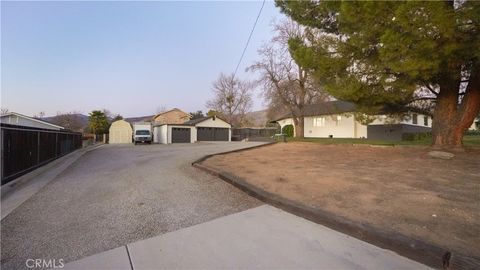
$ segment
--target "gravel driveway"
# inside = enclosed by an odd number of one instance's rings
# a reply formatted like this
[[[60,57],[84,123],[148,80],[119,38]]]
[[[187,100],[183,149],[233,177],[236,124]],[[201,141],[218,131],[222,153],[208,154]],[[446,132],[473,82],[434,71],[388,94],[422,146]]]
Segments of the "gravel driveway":
[[[29,258],[54,259],[63,259],[67,262],[167,232],[190,226],[260,205],[259,201],[246,195],[225,182],[191,167],[190,163],[204,155],[252,146],[260,143],[233,142],[229,143],[212,143],[158,145],[107,145],[91,152],[87,153],[50,183],[1,221],[1,268],[6,269],[25,268],[25,260]]]

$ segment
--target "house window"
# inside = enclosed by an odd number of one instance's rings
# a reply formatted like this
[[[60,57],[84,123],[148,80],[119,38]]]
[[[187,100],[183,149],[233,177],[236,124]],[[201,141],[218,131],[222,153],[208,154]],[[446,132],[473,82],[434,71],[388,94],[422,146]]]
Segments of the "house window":
[[[424,126],[428,126],[428,116],[424,116]]]
[[[339,114],[336,118],[336,125],[338,126],[340,121],[341,121],[342,118]]]
[[[412,123],[414,124],[418,124],[418,115],[417,114],[413,114],[412,117]]]
[[[325,118],[323,117],[318,117],[313,119],[313,123],[314,127],[320,127],[325,126]]]

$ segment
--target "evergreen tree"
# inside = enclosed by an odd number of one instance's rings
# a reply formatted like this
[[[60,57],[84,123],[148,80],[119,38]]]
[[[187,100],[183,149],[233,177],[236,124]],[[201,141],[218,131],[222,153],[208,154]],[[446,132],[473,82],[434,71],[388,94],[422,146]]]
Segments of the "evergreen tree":
[[[97,110],[95,110],[89,113],[89,127],[92,133],[97,134],[101,134],[108,133],[109,126],[110,124],[108,120],[107,116],[103,111]]]
[[[480,110],[480,2],[468,1],[419,2],[415,1],[397,2],[340,2],[318,1],[293,1],[277,0],[276,4],[286,14],[309,29],[311,34],[308,42],[293,39],[289,40],[289,47],[295,60],[303,66],[314,70],[314,76],[325,85],[325,90],[337,98],[353,102],[364,112],[375,113],[382,109],[389,109],[394,112],[413,104],[419,100],[432,100],[434,105],[432,134],[434,146],[457,147],[462,145],[463,134],[472,123]]]

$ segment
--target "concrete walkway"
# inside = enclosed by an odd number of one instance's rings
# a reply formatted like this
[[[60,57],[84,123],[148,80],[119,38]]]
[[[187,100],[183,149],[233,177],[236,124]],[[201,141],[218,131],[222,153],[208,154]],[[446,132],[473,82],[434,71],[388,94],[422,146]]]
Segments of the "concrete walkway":
[[[299,269],[431,269],[426,266],[389,251],[377,247],[267,205],[263,205],[249,210],[223,217],[204,223],[131,244],[66,264],[65,269],[190,269],[232,269],[264,269],[268,268]]]

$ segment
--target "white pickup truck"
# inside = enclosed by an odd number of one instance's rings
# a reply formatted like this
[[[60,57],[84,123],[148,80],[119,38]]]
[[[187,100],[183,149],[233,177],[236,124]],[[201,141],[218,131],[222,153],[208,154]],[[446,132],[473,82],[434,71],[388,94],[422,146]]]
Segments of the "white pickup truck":
[[[135,145],[139,143],[147,143],[151,144],[152,142],[152,128],[151,123],[145,122],[140,122],[138,123],[134,123],[134,131],[133,135],[134,143]]]

